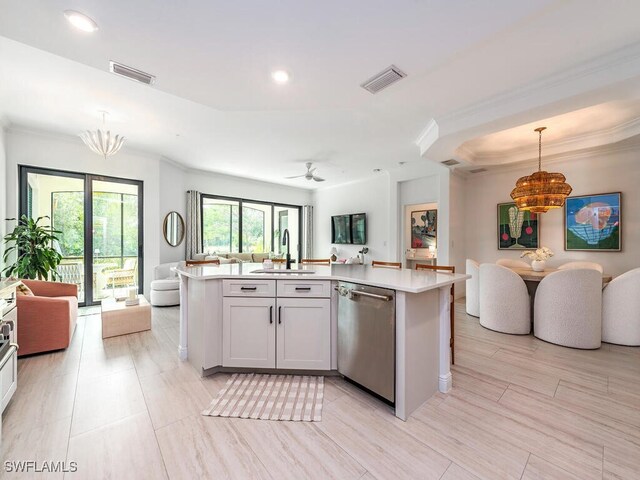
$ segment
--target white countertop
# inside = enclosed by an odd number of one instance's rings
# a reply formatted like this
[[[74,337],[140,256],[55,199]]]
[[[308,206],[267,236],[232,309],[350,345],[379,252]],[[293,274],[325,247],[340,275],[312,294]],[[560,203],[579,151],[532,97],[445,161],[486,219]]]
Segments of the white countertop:
[[[330,266],[294,265],[293,270],[303,270],[316,272],[312,274],[303,274],[251,273],[263,268],[262,264],[256,263],[237,264],[185,266],[173,269],[179,274],[192,279],[198,280],[239,278],[254,279],[263,279],[330,280],[350,282],[412,293],[419,293],[449,285],[471,278],[470,275],[411,270],[407,269],[372,268],[371,266],[353,265],[334,265]]]

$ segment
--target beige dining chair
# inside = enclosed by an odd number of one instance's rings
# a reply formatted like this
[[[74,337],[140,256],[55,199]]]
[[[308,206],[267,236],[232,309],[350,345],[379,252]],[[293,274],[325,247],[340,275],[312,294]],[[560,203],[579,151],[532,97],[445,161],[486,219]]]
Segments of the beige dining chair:
[[[376,260],[372,261],[372,267],[377,267],[390,268],[401,269],[403,265],[399,262],[395,262],[375,261]]]
[[[640,346],[640,268],[635,268],[615,278],[603,289],[602,322],[602,342],[631,346]]]
[[[307,264],[326,265],[330,265],[332,261],[328,258],[326,259],[301,259],[301,264]]]
[[[571,261],[573,262],[568,262],[558,267],[558,270],[579,269],[591,269],[599,271],[602,274],[604,270],[600,264],[594,262],[580,261]]]
[[[517,273],[506,267],[494,264],[485,263],[480,265],[479,272],[479,282],[480,324],[486,328],[502,333],[515,334],[530,334],[531,327],[530,297],[525,282]]]
[[[600,347],[602,336],[602,274],[595,269],[569,269],[551,273],[542,280],[537,288],[534,304],[534,335],[542,340],[555,344],[580,349],[596,349]]]
[[[466,259],[466,275],[472,275],[470,279],[466,280],[466,312],[467,314],[478,318],[480,314],[479,299],[479,263],[471,259]]]

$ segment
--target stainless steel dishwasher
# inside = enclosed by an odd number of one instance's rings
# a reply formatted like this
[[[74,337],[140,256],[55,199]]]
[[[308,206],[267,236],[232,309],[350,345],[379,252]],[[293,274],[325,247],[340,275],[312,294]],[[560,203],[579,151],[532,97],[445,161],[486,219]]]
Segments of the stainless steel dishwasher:
[[[392,403],[395,403],[395,291],[386,289],[345,282],[338,282],[338,371],[347,378]]]

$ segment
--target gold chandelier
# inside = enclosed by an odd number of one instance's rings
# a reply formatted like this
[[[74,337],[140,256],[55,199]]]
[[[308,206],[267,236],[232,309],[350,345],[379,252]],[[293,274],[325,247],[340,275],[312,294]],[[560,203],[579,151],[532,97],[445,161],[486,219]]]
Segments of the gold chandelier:
[[[519,178],[516,183],[516,187],[511,191],[511,196],[519,210],[530,211],[533,213],[544,213],[551,209],[563,207],[566,198],[572,191],[572,187],[566,181],[565,176],[561,173],[551,173],[541,170],[541,141],[542,133],[547,127],[540,127],[533,130],[539,133],[539,170],[530,175]]]

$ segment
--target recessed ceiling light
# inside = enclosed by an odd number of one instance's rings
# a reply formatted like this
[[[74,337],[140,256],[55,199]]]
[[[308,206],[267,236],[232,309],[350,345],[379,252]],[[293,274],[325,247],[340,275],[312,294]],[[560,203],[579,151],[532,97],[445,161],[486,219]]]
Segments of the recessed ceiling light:
[[[88,16],[77,11],[71,10],[65,10],[64,14],[66,18],[73,26],[82,31],[90,33],[94,32],[98,30],[98,26],[96,22]]]
[[[284,70],[275,70],[277,71],[273,71],[271,75],[274,82],[281,85],[288,83],[290,79],[290,76],[288,72]]]

